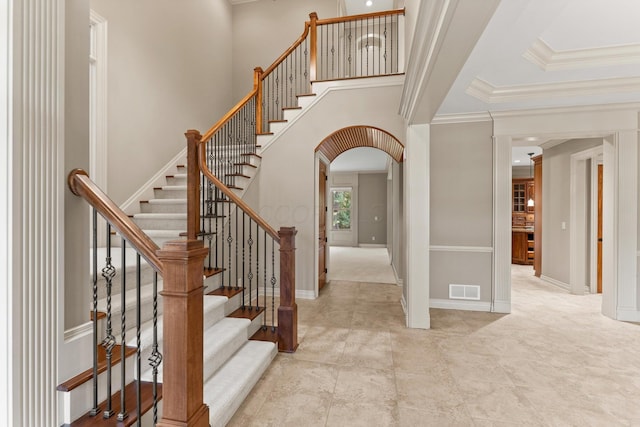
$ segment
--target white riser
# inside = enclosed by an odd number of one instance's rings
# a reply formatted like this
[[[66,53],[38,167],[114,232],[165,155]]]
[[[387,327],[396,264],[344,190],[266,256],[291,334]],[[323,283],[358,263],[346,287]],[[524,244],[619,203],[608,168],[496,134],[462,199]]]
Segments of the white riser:
[[[168,175],[166,178],[166,184],[169,185],[187,185],[187,174],[185,173],[177,173],[169,177]]]
[[[269,128],[270,132],[275,134],[279,132],[287,126],[289,124],[286,122],[272,122],[274,123],[269,123]]]
[[[143,213],[187,213],[187,199],[152,199],[145,203],[140,204],[142,214]]]
[[[309,106],[316,98],[316,96],[300,96],[302,97],[298,97],[298,106],[303,108],[301,109],[303,109]]]
[[[301,107],[296,109],[287,109],[283,110],[283,119],[289,121],[291,121],[297,117],[302,111]]]
[[[134,215],[134,220],[138,226],[144,230],[146,229],[161,230],[165,229],[178,230],[186,230],[187,226],[187,213],[141,213]]]

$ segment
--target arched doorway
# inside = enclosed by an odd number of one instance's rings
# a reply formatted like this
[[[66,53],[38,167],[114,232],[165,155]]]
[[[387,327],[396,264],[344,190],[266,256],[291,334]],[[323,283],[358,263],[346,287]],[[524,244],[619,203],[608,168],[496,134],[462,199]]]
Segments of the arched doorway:
[[[329,212],[327,205],[329,188],[326,184],[328,177],[328,165],[341,154],[349,150],[357,148],[368,147],[383,151],[392,159],[394,163],[399,164],[403,161],[404,151],[404,145],[393,135],[376,127],[360,125],[346,127],[334,132],[322,140],[315,149],[317,160],[317,209],[318,213],[317,232],[318,243],[317,248],[317,275],[318,279],[316,292],[320,291],[327,281],[328,245],[328,236],[327,229],[330,225]],[[397,241],[400,237],[399,226],[400,221],[399,196],[391,200],[393,212],[395,212],[393,226],[397,228],[395,245],[398,252],[401,248]],[[396,185],[396,193],[400,191],[400,186]],[[396,184],[400,178],[396,177]]]

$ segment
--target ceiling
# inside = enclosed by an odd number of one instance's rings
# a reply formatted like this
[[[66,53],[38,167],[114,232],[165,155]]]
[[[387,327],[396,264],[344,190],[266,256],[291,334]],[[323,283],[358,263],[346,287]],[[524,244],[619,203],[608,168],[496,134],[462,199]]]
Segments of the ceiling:
[[[342,5],[345,11],[345,15],[355,15],[388,10],[394,9],[396,7],[395,3],[398,1],[394,0],[370,0],[371,3],[369,7],[367,4],[367,0],[341,0]]]
[[[330,164],[330,172],[385,172],[391,157],[383,151],[375,148],[365,147],[357,147],[344,152],[335,158]]]
[[[640,102],[640,0],[502,0],[468,58],[438,110],[438,116],[550,107],[593,105],[630,102]]]

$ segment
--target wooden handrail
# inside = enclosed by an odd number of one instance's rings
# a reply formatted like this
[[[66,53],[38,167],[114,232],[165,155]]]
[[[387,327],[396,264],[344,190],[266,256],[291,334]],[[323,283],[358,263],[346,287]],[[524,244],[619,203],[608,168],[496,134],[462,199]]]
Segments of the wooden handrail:
[[[257,91],[257,87],[254,87],[249,94],[248,94],[240,101],[228,112],[215,124],[208,130],[202,138],[203,142],[207,140],[225,124],[245,105],[256,95]]]
[[[202,138],[199,144],[199,149],[198,164],[201,171],[214,185],[242,210],[262,228],[280,245],[280,238],[276,230],[274,229],[239,197],[210,171],[206,163],[206,140]]]
[[[333,18],[322,19],[318,19],[316,23],[318,25],[325,25],[343,22],[347,22],[370,18],[377,17],[393,15],[405,15],[405,9],[403,8],[401,9],[397,9],[386,11],[375,12],[363,14],[346,16]]]
[[[309,32],[310,25],[309,21],[305,22],[305,27],[303,33],[275,62],[264,71],[261,77],[263,81],[280,63],[281,63],[305,40]]]
[[[159,249],[155,242],[144,233],[140,227],[119,208],[89,177],[86,171],[79,169],[74,169],[69,174],[67,180],[68,185],[73,194],[83,198],[93,207],[114,227],[116,231],[136,249],[155,270],[162,274],[164,271],[164,266],[156,253]]]

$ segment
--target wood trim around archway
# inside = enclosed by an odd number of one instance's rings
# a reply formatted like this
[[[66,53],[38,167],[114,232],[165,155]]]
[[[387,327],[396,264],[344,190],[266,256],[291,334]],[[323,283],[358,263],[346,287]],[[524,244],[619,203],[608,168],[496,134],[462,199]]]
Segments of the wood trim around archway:
[[[315,152],[322,152],[331,163],[337,156],[350,149],[360,147],[370,147],[379,149],[390,155],[396,162],[403,162],[404,147],[402,143],[392,135],[381,129],[369,126],[360,125],[343,128],[333,133],[326,138],[316,147]]]

